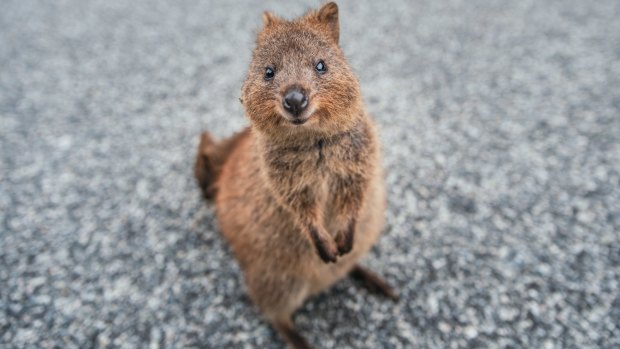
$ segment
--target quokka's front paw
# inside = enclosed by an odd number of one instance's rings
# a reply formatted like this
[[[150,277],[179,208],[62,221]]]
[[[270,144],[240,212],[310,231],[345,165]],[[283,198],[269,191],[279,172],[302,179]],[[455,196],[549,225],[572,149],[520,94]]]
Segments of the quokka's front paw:
[[[354,234],[349,233],[345,231],[343,231],[337,235],[336,240],[337,248],[340,256],[344,255],[348,253],[352,250],[353,244],[353,238]]]
[[[350,252],[353,248],[355,224],[353,220],[348,225],[346,229],[338,233],[335,240],[336,242],[338,251],[341,256],[346,254]]]
[[[311,226],[309,229],[310,236],[319,256],[324,262],[329,263],[335,263],[339,254],[338,248],[334,240],[325,230]]]

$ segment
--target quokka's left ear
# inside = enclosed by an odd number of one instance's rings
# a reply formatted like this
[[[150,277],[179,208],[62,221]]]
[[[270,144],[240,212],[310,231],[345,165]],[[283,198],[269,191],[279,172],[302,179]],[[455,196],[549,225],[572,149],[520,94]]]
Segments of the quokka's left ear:
[[[264,11],[263,14],[262,19],[263,17],[263,25],[264,27],[268,27],[275,24],[280,22],[282,20],[272,13],[268,11]]]
[[[332,37],[337,44],[339,41],[339,29],[338,6],[333,2],[329,2],[320,8],[317,13],[317,18],[320,22],[326,24],[330,32]]]

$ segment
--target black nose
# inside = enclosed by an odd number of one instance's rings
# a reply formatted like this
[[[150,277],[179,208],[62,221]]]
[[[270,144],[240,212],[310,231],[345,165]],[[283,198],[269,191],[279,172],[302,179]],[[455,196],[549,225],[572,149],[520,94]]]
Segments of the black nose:
[[[292,88],[287,90],[284,96],[283,105],[286,110],[295,116],[299,116],[306,108],[308,104],[308,100],[305,94],[301,89],[297,88]]]

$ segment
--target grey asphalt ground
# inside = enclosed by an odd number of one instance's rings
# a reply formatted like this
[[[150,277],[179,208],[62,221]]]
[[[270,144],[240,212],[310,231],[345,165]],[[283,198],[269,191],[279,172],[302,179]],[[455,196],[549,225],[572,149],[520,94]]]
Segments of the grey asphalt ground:
[[[345,279],[328,292],[309,301],[295,318],[298,328],[319,348],[620,348],[620,2],[612,0],[591,1],[402,1],[341,1],[341,43],[360,79],[367,104],[381,129],[389,202],[385,234],[363,263],[382,274],[401,291],[398,305],[372,295]],[[290,19],[318,3],[243,1],[58,1],[4,0],[0,12],[0,348],[282,348],[282,344],[245,295],[238,266],[218,235],[213,210],[205,205],[190,174],[199,131],[206,129],[225,137],[247,124],[237,99],[263,9],[272,9]]]

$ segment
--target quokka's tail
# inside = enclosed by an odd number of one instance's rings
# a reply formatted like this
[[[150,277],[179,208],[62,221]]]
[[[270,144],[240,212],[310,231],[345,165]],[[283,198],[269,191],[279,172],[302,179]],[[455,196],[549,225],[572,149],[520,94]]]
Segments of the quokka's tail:
[[[194,167],[194,174],[205,198],[210,201],[214,200],[217,194],[217,182],[224,164],[241,139],[248,135],[249,128],[246,129],[224,140],[217,141],[206,131],[202,132]]]

